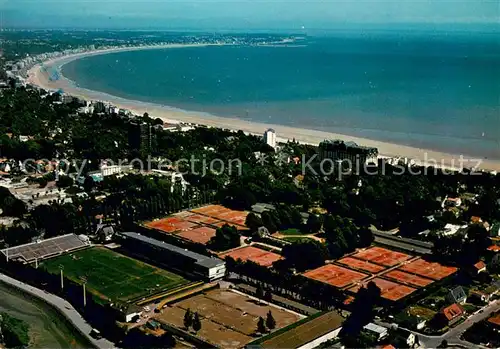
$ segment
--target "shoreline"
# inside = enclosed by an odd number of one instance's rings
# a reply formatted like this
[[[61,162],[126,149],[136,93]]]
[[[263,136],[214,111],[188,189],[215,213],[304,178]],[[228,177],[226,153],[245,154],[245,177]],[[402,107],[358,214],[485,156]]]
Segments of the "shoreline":
[[[443,152],[380,141],[330,132],[314,130],[282,125],[246,121],[235,118],[217,116],[207,113],[183,110],[176,108],[153,103],[122,98],[98,91],[93,91],[78,87],[76,83],[64,77],[61,71],[62,66],[72,61],[87,57],[98,55],[140,50],[157,49],[167,49],[191,47],[217,46],[224,44],[173,44],[169,45],[145,46],[118,48],[91,51],[54,58],[31,67],[28,72],[27,83],[52,91],[62,89],[65,93],[87,100],[97,100],[110,103],[119,108],[129,110],[134,114],[141,115],[147,112],[152,118],[161,118],[164,122],[177,123],[183,122],[235,130],[240,130],[253,134],[261,134],[270,127],[276,131],[278,143],[294,139],[302,143],[317,145],[325,139],[338,139],[355,142],[360,145],[378,148],[380,157],[391,158],[406,158],[411,159],[418,165],[455,169],[471,168],[492,171],[500,171],[500,160],[493,160]],[[50,81],[43,70],[44,66],[54,67],[60,76],[60,80]]]

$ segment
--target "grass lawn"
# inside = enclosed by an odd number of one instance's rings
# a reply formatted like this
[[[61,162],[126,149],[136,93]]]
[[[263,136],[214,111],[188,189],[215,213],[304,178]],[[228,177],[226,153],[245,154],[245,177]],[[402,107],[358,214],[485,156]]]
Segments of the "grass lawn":
[[[468,303],[465,304],[462,305],[462,306],[466,312],[470,314],[473,313],[481,307]]]
[[[436,312],[430,309],[424,307],[418,306],[410,306],[408,309],[409,314],[413,316],[418,316],[423,319],[426,320],[430,320],[435,316]]]
[[[418,304],[435,311],[438,311],[447,304],[445,297],[431,295],[419,301]]]
[[[39,266],[53,274],[58,274],[62,265],[65,278],[81,284],[81,277],[87,277],[87,290],[99,298],[106,300],[126,302],[144,296],[168,290],[188,282],[180,276],[164,270],[125,256],[104,248],[90,248],[44,261]]]
[[[302,232],[298,229],[294,228],[290,228],[279,232],[280,233],[283,235],[291,236],[296,235],[304,235],[306,234]]]
[[[281,239],[283,240],[294,243],[307,242],[312,240],[311,238],[305,237],[288,236]]]

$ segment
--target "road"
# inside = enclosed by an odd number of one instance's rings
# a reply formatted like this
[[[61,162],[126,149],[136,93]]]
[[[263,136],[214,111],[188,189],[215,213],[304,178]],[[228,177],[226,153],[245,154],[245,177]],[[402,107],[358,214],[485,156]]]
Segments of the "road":
[[[92,328],[74,308],[69,302],[55,295],[46,292],[42,290],[12,278],[4,274],[0,274],[0,281],[8,284],[34,296],[42,300],[51,305],[67,318],[73,325],[76,328],[80,331],[82,335],[86,337],[96,348],[103,349],[115,348],[115,344],[103,338],[101,339],[95,339],[89,335],[92,329]]]
[[[487,318],[492,314],[500,310],[500,300],[496,300],[485,306],[470,316],[462,323],[454,327],[444,334],[440,336],[429,336],[403,328],[404,329],[417,335],[422,345],[427,348],[436,348],[443,340],[447,340],[449,347],[481,348],[486,348],[483,346],[474,344],[460,339],[463,333],[475,323],[483,320]],[[376,321],[381,325],[387,327],[392,325],[387,323]]]

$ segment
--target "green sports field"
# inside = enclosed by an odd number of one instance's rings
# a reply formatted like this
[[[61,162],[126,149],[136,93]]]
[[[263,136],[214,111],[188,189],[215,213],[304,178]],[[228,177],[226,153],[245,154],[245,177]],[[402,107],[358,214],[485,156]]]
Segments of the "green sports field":
[[[54,274],[60,273],[60,266],[63,266],[64,277],[81,284],[81,277],[85,277],[87,281],[86,287],[89,292],[104,300],[119,301],[125,302],[167,290],[189,282],[178,275],[125,256],[104,248],[96,247],[79,251],[44,261],[39,266]]]

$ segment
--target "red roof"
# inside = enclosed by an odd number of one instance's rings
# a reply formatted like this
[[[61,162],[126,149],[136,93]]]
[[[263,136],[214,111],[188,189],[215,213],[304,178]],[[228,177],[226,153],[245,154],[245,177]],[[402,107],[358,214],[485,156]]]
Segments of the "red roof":
[[[355,298],[353,296],[349,296],[344,300],[343,304],[346,305],[348,305],[352,303],[353,302]]]
[[[378,347],[381,349],[396,349],[393,345],[389,344],[384,346]]]
[[[492,246],[488,247],[488,250],[491,251],[496,252],[500,251],[500,246],[496,245],[490,245]]]
[[[463,313],[463,309],[457,304],[455,303],[443,309],[442,312],[449,322],[450,321],[451,321],[458,317],[460,317]]]
[[[488,319],[487,321],[490,323],[495,325],[500,326],[500,314],[498,314],[489,318]]]
[[[480,217],[476,216],[472,216],[471,218],[471,222],[475,223],[479,223],[483,221],[482,220]]]
[[[486,268],[486,264],[482,261],[477,262],[475,265],[474,263],[474,267],[478,270],[482,270],[480,269]]]

